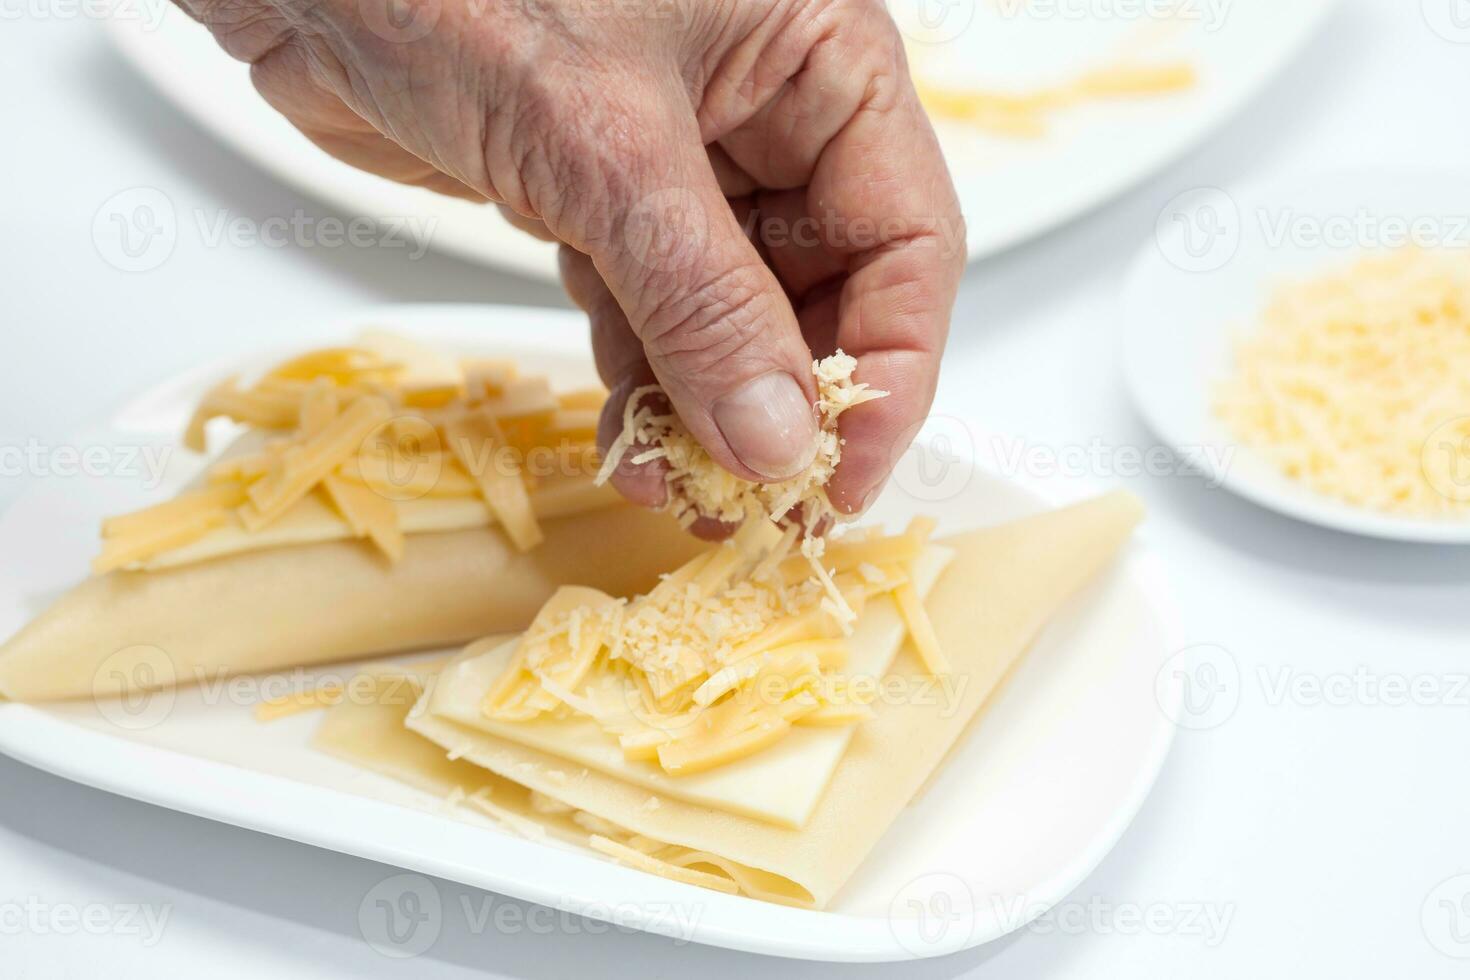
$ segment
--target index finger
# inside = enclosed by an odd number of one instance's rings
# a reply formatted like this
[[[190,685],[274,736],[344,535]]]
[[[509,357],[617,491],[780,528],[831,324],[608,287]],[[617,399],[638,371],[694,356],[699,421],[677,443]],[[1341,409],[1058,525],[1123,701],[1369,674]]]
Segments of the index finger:
[[[836,247],[848,255],[848,275],[837,301],[837,344],[858,361],[855,379],[890,395],[861,405],[843,415],[839,426],[844,443],[842,460],[827,490],[831,501],[843,513],[858,513],[870,504],[922,424],[932,403],[953,307],[965,261],[964,223],[939,143],[919,101],[899,48],[895,73],[874,79],[867,101],[822,152],[809,187],[809,207],[820,206],[849,230]]]

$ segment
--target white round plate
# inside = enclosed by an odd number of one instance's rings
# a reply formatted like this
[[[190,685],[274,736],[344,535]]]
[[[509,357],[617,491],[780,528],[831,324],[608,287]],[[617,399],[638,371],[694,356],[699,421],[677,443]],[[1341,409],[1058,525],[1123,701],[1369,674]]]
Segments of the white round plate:
[[[1193,146],[1230,117],[1310,40],[1335,0],[1180,0],[1174,20],[1137,15],[1160,4],[1098,4],[1099,14],[1079,19],[1076,4],[1032,4],[1030,0],[889,0],[898,22],[908,27],[910,59],[917,74],[937,81],[994,90],[1029,90],[1054,84],[1137,50],[1145,63],[1185,60],[1197,67],[1201,80],[1193,92],[1091,105],[1060,115],[1046,137],[1033,140],[1001,139],[981,134],[969,125],[941,122],[938,127],[968,225],[967,251],[971,260],[1001,251],[1074,218],[1122,192]],[[353,215],[422,222],[431,246],[469,260],[552,281],[557,276],[554,247],[517,232],[493,209],[407,187],[355,170],[324,154],[257,96],[245,68],[221,52],[204,29],[170,4],[119,1],[119,12],[107,22],[109,35],[120,53],[165,96],[226,144],[284,182]]]
[[[1421,542],[1470,543],[1470,520],[1439,520],[1378,513],[1329,498],[1288,477],[1235,440],[1214,415],[1211,405],[1213,387],[1230,372],[1233,339],[1250,327],[1274,286],[1347,264],[1363,254],[1410,243],[1470,249],[1470,179],[1442,174],[1343,173],[1300,177],[1242,190],[1204,189],[1180,197],[1161,216],[1155,237],[1144,246],[1126,279],[1121,302],[1123,368],[1127,386],[1142,417],[1156,433],[1215,482],[1263,506],[1308,522],[1367,536]]]
[[[1160,574],[1144,543],[1135,540],[1118,563],[1049,626],[930,784],[902,815],[827,912],[798,910],[703,890],[615,865],[594,854],[526,841],[455,815],[443,802],[308,750],[315,719],[309,713],[264,726],[253,721],[251,706],[209,685],[178,691],[145,727],[124,728],[91,703],[40,706],[0,703],[0,751],[67,778],[148,802],[682,939],[767,954],[823,960],[886,961],[937,955],[985,943],[1022,927],[1077,887],[1105,856],[1141,806],[1165,758],[1178,714],[1172,686],[1155,687],[1178,644]],[[51,478],[29,490],[0,520],[0,636],[7,636],[84,572],[99,518],[137,502],[139,480]],[[469,351],[490,349],[552,375],[559,384],[583,382],[591,370],[574,314],[538,309],[406,306],[381,308],[300,329],[303,346],[344,341],[363,325],[381,326]],[[963,464],[939,472],[910,455],[874,515],[891,526],[920,511],[939,517],[942,534],[1018,517],[1050,505],[1025,490]],[[146,393],[79,443],[79,448],[170,445],[211,378],[239,364],[189,372]],[[165,482],[181,483],[199,466],[179,454]],[[344,675],[341,665],[307,672],[306,678]]]

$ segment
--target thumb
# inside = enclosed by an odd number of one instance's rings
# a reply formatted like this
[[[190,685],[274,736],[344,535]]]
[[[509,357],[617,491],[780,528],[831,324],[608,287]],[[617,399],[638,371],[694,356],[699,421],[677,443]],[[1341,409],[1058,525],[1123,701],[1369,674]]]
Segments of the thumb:
[[[720,465],[744,479],[767,482],[794,476],[813,461],[818,431],[810,351],[803,339],[795,312],[777,279],[745,235],[721,191],[697,132],[645,155],[631,189],[623,188],[624,201],[609,203],[609,234],[589,254],[625,316],[650,366],[686,426]]]

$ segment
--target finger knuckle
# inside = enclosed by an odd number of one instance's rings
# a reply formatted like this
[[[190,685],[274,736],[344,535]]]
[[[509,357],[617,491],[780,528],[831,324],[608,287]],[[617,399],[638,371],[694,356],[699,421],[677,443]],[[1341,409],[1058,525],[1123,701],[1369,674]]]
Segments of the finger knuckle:
[[[770,319],[767,296],[750,268],[735,267],[714,273],[691,289],[670,290],[647,314],[640,334],[649,357],[684,378],[694,379],[728,371],[731,362],[751,355]]]

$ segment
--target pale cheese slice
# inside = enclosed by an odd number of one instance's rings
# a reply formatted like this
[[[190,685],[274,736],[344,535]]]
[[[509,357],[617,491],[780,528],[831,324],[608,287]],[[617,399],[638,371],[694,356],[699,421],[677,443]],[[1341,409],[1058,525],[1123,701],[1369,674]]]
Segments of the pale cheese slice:
[[[619,745],[592,719],[578,715],[567,718],[548,716],[527,722],[494,721],[485,717],[481,707],[487,690],[501,677],[515,650],[513,641],[486,651],[478,643],[444,670],[427,707],[433,716],[531,747],[608,774],[624,782],[687,801],[789,827],[802,826],[818,802],[851,737],[852,727],[794,727],[781,741],[763,751],[712,770],[673,777],[651,762],[627,759]],[[893,599],[885,595],[870,599],[849,640],[851,658],[843,672],[844,676],[883,679],[906,636],[905,621]],[[930,545],[911,566],[914,588],[921,597],[929,592],[952,557],[951,549]]]
[[[468,762],[404,726],[414,699],[402,697],[433,678],[428,668],[381,665],[365,669],[350,685],[362,696],[340,699],[329,708],[312,742],[313,748],[418,789],[437,801],[453,801],[491,816],[508,832],[533,840],[585,846],[644,871],[729,893],[737,891],[752,897],[783,904],[810,906],[810,894],[786,878],[739,864],[715,854],[679,847],[639,835]],[[583,775],[553,770],[546,775],[553,782],[572,783]],[[646,797],[641,806],[650,813],[663,805],[656,797]],[[365,690],[364,681],[373,683],[372,691]]]
[[[315,493],[302,498],[274,522],[252,533],[236,522],[213,528],[208,535],[128,567],[152,571],[251,551],[357,538],[355,530],[343,517]],[[392,503],[398,514],[398,529],[405,535],[461,530],[492,526],[498,522],[487,505],[480,497],[425,497]],[[610,487],[596,487],[590,477],[581,476],[545,481],[529,494],[534,515],[541,521],[617,506],[621,497]]]

